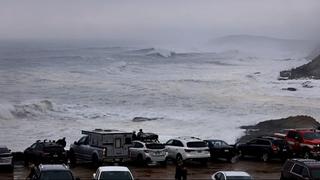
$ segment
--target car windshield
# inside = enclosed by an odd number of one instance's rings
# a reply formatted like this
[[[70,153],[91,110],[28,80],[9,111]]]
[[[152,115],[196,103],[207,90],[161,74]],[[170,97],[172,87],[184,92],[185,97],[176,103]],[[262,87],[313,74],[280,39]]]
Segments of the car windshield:
[[[72,174],[68,171],[50,171],[46,172],[42,172],[40,178],[40,180],[73,180],[73,178]]]
[[[196,141],[192,142],[188,142],[187,144],[187,147],[207,147],[207,144],[205,142],[201,141]]]
[[[309,133],[304,133],[303,138],[306,139],[310,140],[315,139],[320,139],[320,133],[314,132],[307,132]]]
[[[227,176],[227,178],[225,179],[230,180],[251,180],[253,179],[249,176]]]
[[[149,149],[163,149],[166,147],[162,144],[146,144],[146,147]]]
[[[123,171],[110,171],[106,172],[102,172],[100,177],[99,180],[132,180],[132,178],[129,172]]]
[[[320,179],[320,169],[311,169],[311,175],[313,179]]]
[[[0,154],[5,153],[9,153],[9,150],[6,148],[0,148]]]

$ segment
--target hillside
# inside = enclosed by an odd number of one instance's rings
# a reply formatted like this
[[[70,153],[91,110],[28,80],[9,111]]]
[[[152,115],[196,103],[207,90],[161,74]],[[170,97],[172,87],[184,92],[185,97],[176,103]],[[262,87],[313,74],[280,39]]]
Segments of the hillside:
[[[316,79],[320,79],[320,54],[319,56],[315,58],[310,62],[301,66],[290,70],[282,71],[280,73],[280,78],[283,79],[299,79],[303,78]]]

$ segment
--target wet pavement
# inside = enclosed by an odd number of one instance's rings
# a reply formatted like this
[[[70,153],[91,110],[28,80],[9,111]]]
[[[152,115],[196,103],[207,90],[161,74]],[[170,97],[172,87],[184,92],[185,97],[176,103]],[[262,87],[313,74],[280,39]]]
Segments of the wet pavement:
[[[261,179],[265,180],[270,179],[279,179],[282,162],[274,161],[266,163],[261,162],[253,160],[243,160],[233,164],[224,162],[210,162],[207,166],[203,166],[199,164],[194,163],[190,163],[186,164],[188,171],[188,180],[194,179],[195,180],[209,180],[214,172],[222,170],[236,170],[245,171],[252,175],[256,179]],[[141,180],[165,180],[174,179],[175,169],[175,165],[169,162],[167,166],[136,166],[132,164],[125,165],[132,171],[135,178]],[[13,173],[6,172],[3,170],[1,170],[0,175],[0,180],[20,180],[25,179],[30,171],[30,167],[24,167],[22,163],[16,163]],[[83,164],[71,168],[75,176],[80,178],[82,180],[92,180],[92,174],[97,170],[90,167],[90,165]]]

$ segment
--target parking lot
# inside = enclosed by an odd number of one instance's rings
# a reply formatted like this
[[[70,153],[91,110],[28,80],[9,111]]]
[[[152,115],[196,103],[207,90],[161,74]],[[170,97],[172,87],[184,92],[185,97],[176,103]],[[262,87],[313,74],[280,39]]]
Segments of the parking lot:
[[[211,175],[215,172],[221,170],[238,170],[245,171],[252,175],[256,179],[279,179],[282,162],[277,161],[273,161],[266,163],[260,162],[254,159],[246,159],[233,164],[229,163],[221,162],[209,162],[207,166],[202,166],[198,164],[194,163],[195,164],[190,163],[186,164],[188,171],[188,179],[200,180],[203,179],[210,179]],[[175,169],[175,164],[170,163],[166,166],[152,166],[144,167],[138,166],[131,164],[127,165],[134,175],[135,179],[145,180],[149,180],[174,179]],[[0,173],[0,180],[9,180],[13,179],[15,180],[26,179],[27,176],[31,168],[24,167],[22,163],[16,163],[13,173],[3,172]],[[92,174],[96,171],[90,165],[83,164],[72,168],[72,170],[76,177],[80,177],[80,179],[84,180],[92,179]]]

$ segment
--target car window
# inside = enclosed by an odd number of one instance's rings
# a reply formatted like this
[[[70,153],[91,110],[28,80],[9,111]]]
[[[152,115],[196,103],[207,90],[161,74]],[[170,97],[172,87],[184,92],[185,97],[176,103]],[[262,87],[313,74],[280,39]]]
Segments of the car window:
[[[320,139],[320,133],[316,132],[306,132],[308,133],[304,133],[303,136],[304,139],[312,140],[313,139]]]
[[[173,140],[170,140],[166,142],[166,145],[173,145]]]
[[[201,141],[196,141],[192,142],[188,142],[187,144],[187,147],[207,147],[207,144],[205,142]],[[221,143],[220,144],[221,146]]]
[[[10,152],[8,148],[0,148],[0,154],[5,153],[9,153]]]
[[[266,140],[257,140],[256,144],[261,145],[270,145],[270,142]]]
[[[123,171],[106,171],[101,173],[100,180],[132,180],[132,178],[129,172]]]
[[[88,145],[86,144],[88,144],[88,140],[89,140],[88,136],[84,136],[77,142],[80,144]]]
[[[298,164],[295,164],[292,170],[293,173],[300,175],[302,175],[303,168],[304,167]]]
[[[290,170],[294,164],[293,162],[288,160],[285,164],[284,166],[284,170],[289,171],[290,171]]]
[[[257,139],[256,139],[249,141],[248,144],[256,144],[257,143]]]
[[[122,144],[121,146],[121,138],[116,138],[115,141],[115,148],[121,148]]]
[[[37,143],[35,143],[31,145],[30,148],[35,149],[37,145]]]
[[[226,142],[222,141],[221,140],[221,145],[224,146],[228,146],[228,144]]]
[[[305,167],[304,167],[302,171],[302,176],[305,177],[310,177],[308,169]]]
[[[144,147],[143,144],[139,143],[140,142],[135,142],[134,144],[134,148],[143,148]]]
[[[68,171],[49,171],[45,172],[42,172],[40,176],[40,180],[73,180],[73,178],[72,174]]]
[[[39,143],[37,144],[35,149],[38,150],[43,150],[44,145],[42,144],[44,143]]]
[[[183,147],[183,143],[182,142],[178,140],[174,140],[173,144],[174,146]]]
[[[213,146],[216,148],[222,147],[220,146],[222,145],[220,141],[216,141]]]
[[[166,147],[162,144],[146,144],[146,148],[151,149],[163,149]]]

